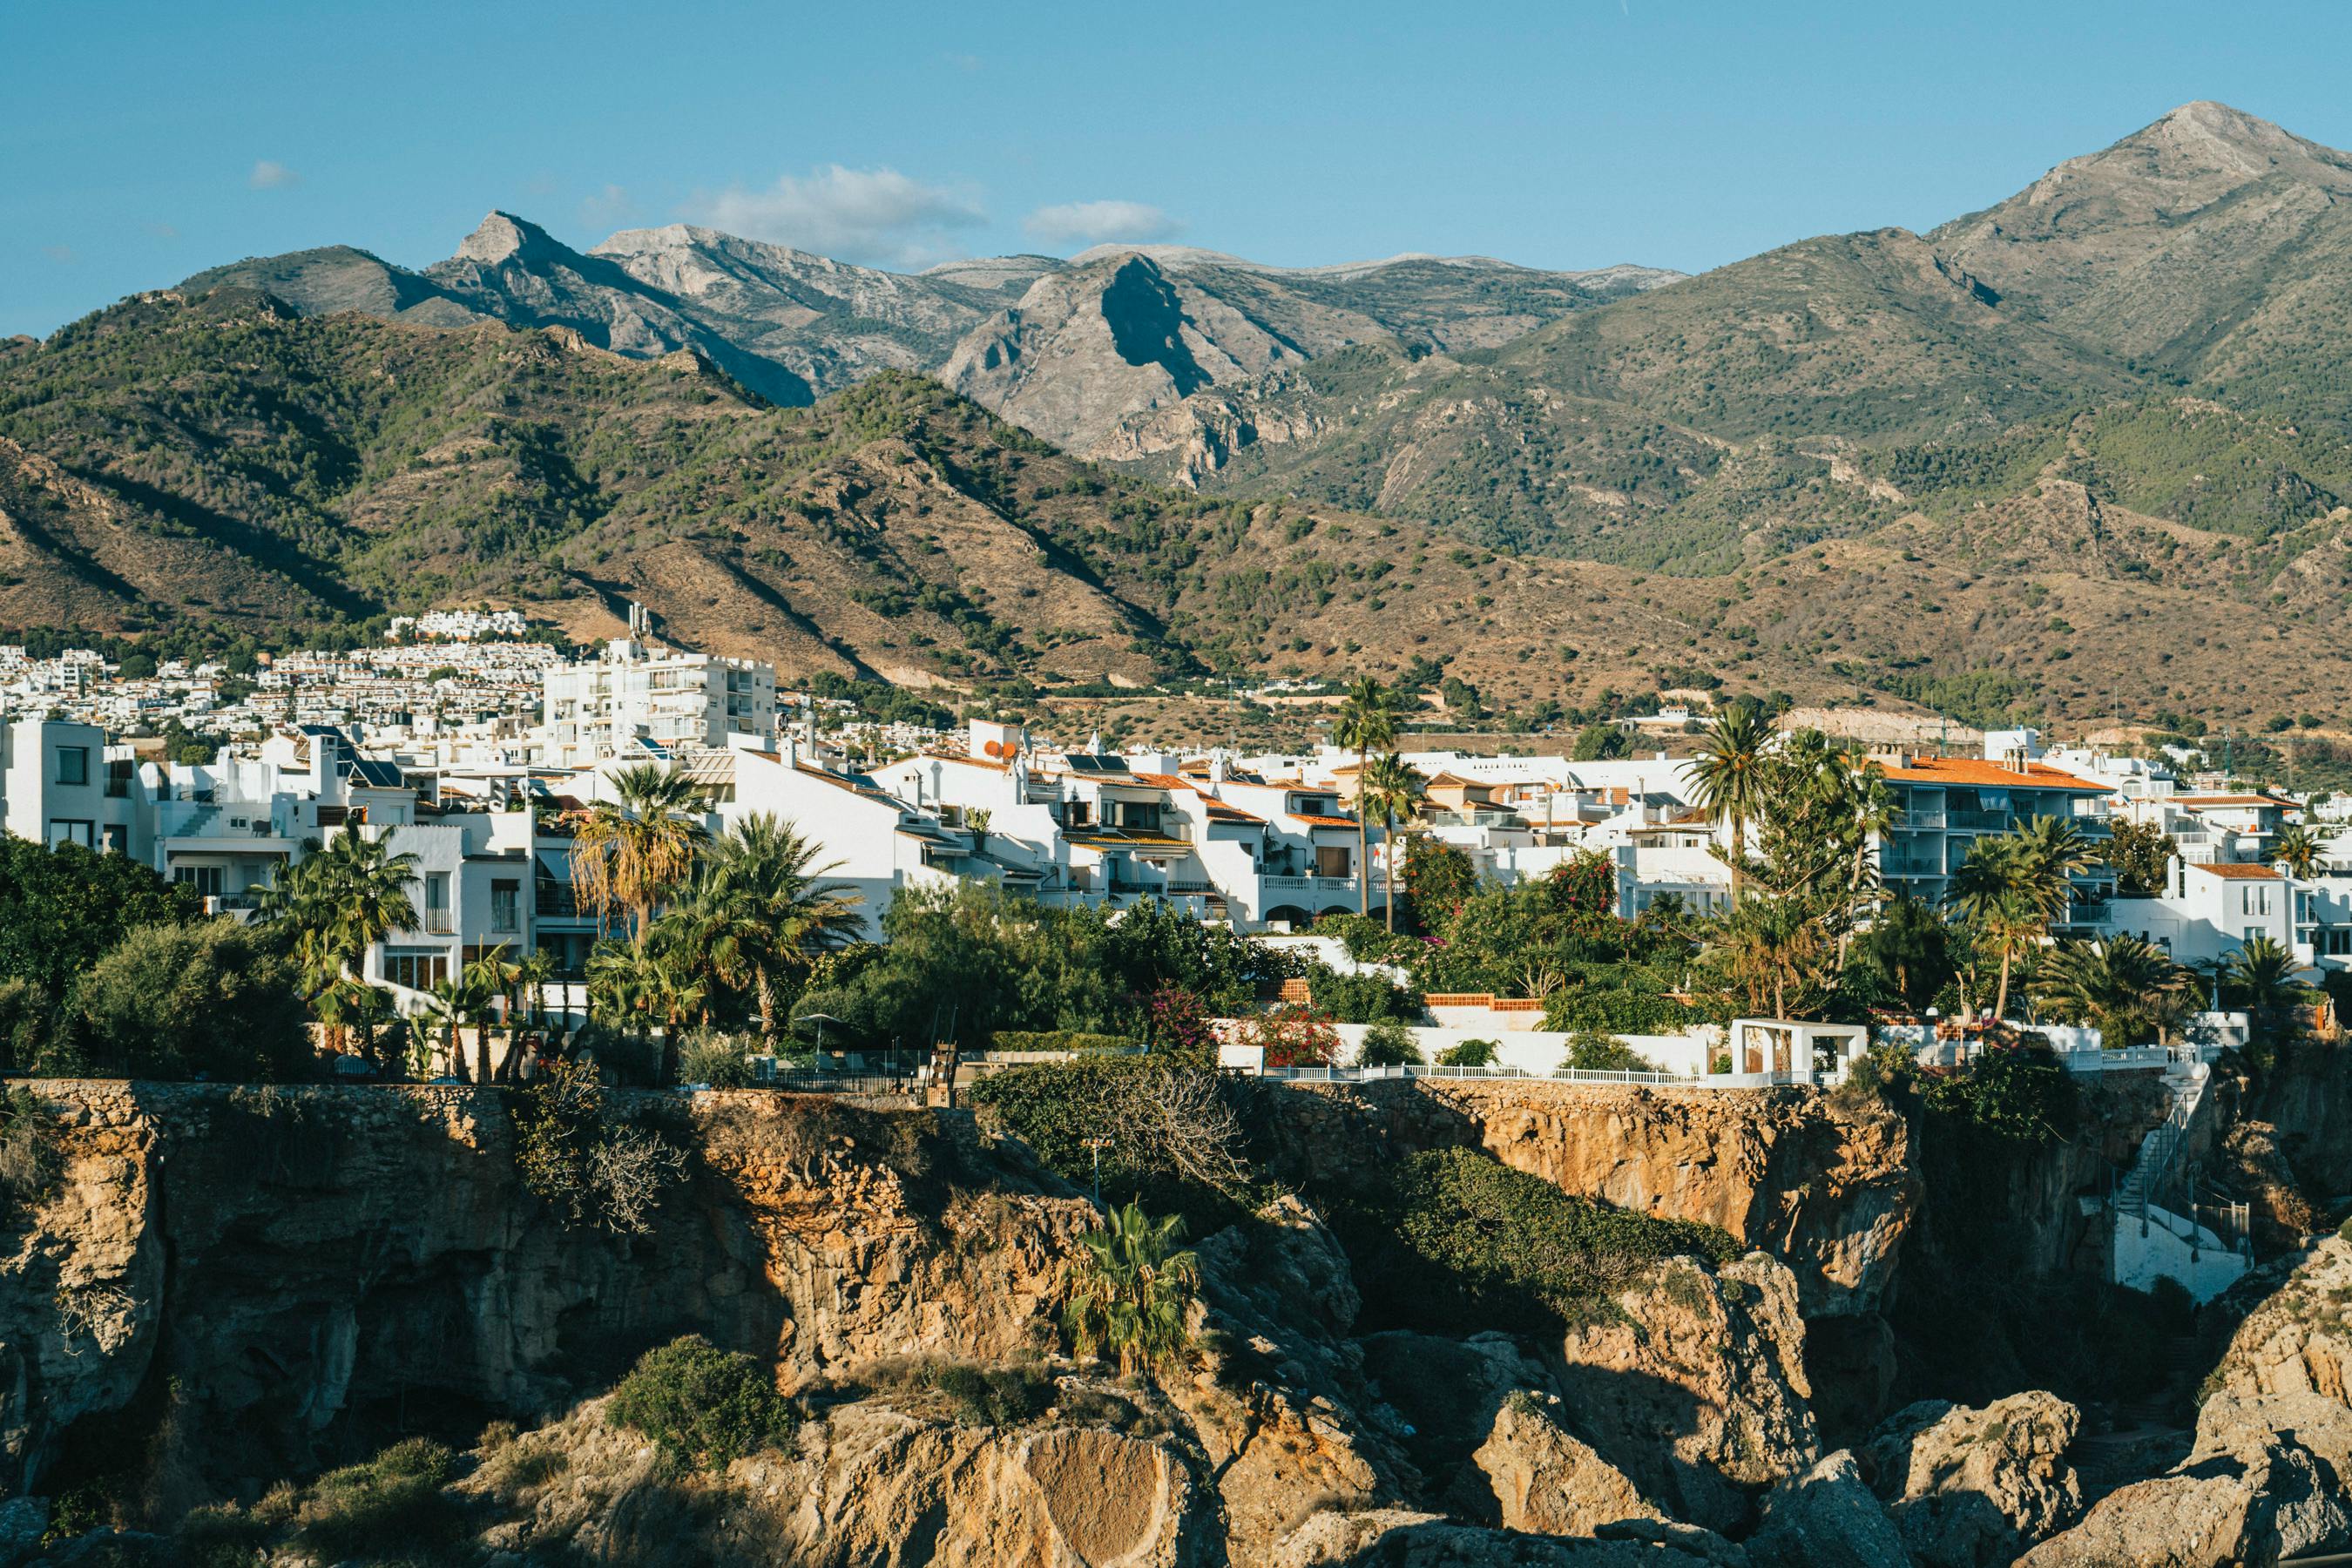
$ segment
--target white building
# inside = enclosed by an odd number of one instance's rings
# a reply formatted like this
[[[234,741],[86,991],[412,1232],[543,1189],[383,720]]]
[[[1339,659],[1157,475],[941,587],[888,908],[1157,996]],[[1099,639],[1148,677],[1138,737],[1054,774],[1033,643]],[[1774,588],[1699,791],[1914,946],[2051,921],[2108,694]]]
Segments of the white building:
[[[637,742],[668,753],[690,747],[725,748],[740,739],[771,750],[777,737],[774,668],[767,663],[671,650],[628,637],[610,641],[598,660],[551,668],[543,672],[541,725],[538,744],[541,761],[560,766],[584,766],[625,753]]]

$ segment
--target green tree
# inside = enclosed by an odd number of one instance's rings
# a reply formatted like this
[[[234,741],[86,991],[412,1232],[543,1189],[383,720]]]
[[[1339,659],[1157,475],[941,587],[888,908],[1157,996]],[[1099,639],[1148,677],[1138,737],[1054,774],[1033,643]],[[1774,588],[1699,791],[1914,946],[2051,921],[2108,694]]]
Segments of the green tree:
[[[1594,722],[1584,725],[1579,731],[1573,744],[1571,755],[1574,761],[1602,761],[1623,757],[1631,747],[1622,725],[1607,722]]]
[[[1190,1347],[1189,1310],[1201,1280],[1198,1258],[1182,1246],[1183,1224],[1181,1215],[1151,1219],[1137,1203],[1111,1209],[1102,1227],[1081,1237],[1084,1248],[1064,1321],[1079,1357],[1114,1356],[1123,1376],[1156,1370],[1178,1362]]]
[[[1746,858],[1747,828],[1762,806],[1773,727],[1761,710],[1751,702],[1732,703],[1714,718],[1706,729],[1690,770],[1693,800],[1713,822],[1729,827],[1732,900],[1737,906]]]
[[[1425,932],[1435,932],[1477,889],[1478,880],[1474,863],[1462,848],[1423,834],[1410,840],[1404,870],[1407,901],[1415,924]]]
[[[2119,892],[2127,897],[2159,897],[2168,883],[2168,865],[2177,852],[2171,837],[2157,826],[2120,818],[2113,824],[2111,835],[2103,853],[2105,860],[2116,872]]]
[[[1929,904],[1909,898],[1895,898],[1884,906],[1861,936],[1853,958],[1877,978],[1882,988],[1915,1013],[1926,1009],[1956,974],[1951,953],[1952,930]]]
[[[1397,731],[1396,696],[1371,676],[1359,677],[1351,685],[1338,715],[1334,729],[1334,742],[1344,749],[1353,750],[1357,754],[1359,851],[1356,867],[1360,913],[1369,913],[1368,823],[1369,811],[1361,796],[1371,753],[1393,745]]]
[[[240,1081],[275,1081],[301,1076],[310,1057],[294,964],[260,934],[230,919],[136,927],[75,983],[68,1004],[100,1068],[135,1078],[183,1079],[197,1075]]]
[[[203,902],[193,888],[166,881],[149,868],[125,857],[68,844],[53,847],[0,833],[0,983],[20,979],[37,986],[53,1001],[63,996],[73,979],[137,927],[201,919]]]
[[[2300,966],[2286,947],[2264,934],[2247,939],[2228,961],[2223,979],[2233,995],[2246,1005],[2256,1026],[2273,1038],[2282,1031],[2282,1020],[2295,1007],[2308,1001],[2312,989],[2300,979]]]

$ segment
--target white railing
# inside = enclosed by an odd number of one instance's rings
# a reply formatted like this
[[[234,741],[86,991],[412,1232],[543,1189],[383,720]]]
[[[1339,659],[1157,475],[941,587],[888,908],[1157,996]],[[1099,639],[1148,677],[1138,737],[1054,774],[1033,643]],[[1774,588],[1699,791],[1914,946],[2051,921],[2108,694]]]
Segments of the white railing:
[[[1803,1074],[1724,1075],[1697,1079],[1652,1071],[1601,1069],[1561,1069],[1547,1075],[1504,1066],[1470,1067],[1410,1064],[1386,1067],[1299,1067],[1265,1068],[1261,1076],[1286,1082],[1353,1083],[1426,1079],[1553,1082],[1692,1088],[1745,1088],[1810,1081]]]

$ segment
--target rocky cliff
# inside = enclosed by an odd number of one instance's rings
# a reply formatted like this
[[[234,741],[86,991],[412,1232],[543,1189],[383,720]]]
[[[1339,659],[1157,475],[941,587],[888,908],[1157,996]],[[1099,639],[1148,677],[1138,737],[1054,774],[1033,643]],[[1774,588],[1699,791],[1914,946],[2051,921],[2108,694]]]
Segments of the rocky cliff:
[[[1904,1119],[1876,1104],[1843,1106],[1812,1090],[1699,1091],[1550,1082],[1421,1079],[1355,1085],[1304,1085],[1270,1104],[1281,1125],[1265,1140],[1288,1158],[1285,1174],[1305,1184],[1339,1187],[1371,1177],[1400,1154],[1451,1147],[1474,1147],[1575,1194],[1654,1216],[1708,1223],[1779,1258],[1794,1272],[1808,1318],[1865,1313],[1879,1308],[1890,1287],[1920,1193]]]
[[[1065,1243],[1093,1222],[1087,1205],[990,1152],[955,1121],[868,1112],[823,1099],[752,1094],[661,1097],[690,1170],[641,1237],[564,1226],[520,1187],[502,1094],[467,1089],[261,1089],[97,1083],[45,1086],[62,1116],[63,1179],[0,1256],[0,1447],[16,1487],[28,1485],[79,1424],[174,1387],[183,1424],[207,1435],[184,1456],[201,1470],[291,1471],[344,1455],[436,1405],[476,1424],[491,1414],[536,1414],[602,1388],[646,1346],[688,1330],[774,1362],[787,1388],[876,1357],[936,1352],[993,1358],[1033,1344],[1047,1313]]]

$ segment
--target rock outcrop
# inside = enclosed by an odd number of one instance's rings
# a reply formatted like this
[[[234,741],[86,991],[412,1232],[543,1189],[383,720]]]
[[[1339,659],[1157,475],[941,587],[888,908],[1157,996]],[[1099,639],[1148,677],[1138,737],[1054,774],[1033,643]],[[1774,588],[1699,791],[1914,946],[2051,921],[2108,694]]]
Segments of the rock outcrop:
[[[1690,1258],[1669,1260],[1616,1300],[1617,1308],[1568,1331],[1558,1351],[1554,1374],[1565,1407],[1595,1447],[1678,1520],[1722,1531],[1740,1527],[1751,1513],[1753,1494],[1812,1467],[1819,1454],[1802,1357],[1803,1330],[1791,1271],[1768,1258],[1754,1254],[1713,1272]]]
[[[1570,1192],[1642,1214],[1717,1225],[1745,1245],[1769,1252],[1794,1271],[1806,1317],[1870,1313],[1884,1300],[1920,1195],[1906,1125],[1900,1116],[1878,1107],[1847,1108],[1814,1091],[1706,1091],[1572,1084],[1421,1079],[1360,1085],[1304,1086],[1273,1103],[1285,1126],[1276,1143],[1293,1156],[1287,1176],[1309,1186],[1368,1179],[1402,1153],[1472,1146]]]
[[[1911,1568],[1912,1560],[1899,1533],[1862,1477],[1852,1453],[1842,1450],[1825,1458],[1803,1474],[1785,1479],[1772,1489],[1764,1504],[1762,1522],[1747,1544],[1750,1562],[1761,1568]]]
[[[2123,1487],[2100,1500],[2076,1526],[2042,1542],[2019,1561],[2032,1568],[2084,1568],[2118,1562],[2197,1568],[2352,1549],[2352,1404],[2347,1404],[2345,1370],[2352,1362],[2352,1243],[2332,1238],[2319,1245],[2273,1294],[2246,1316],[2205,1387],[2194,1447],[2166,1474]]]
[[[866,1112],[828,1100],[747,1093],[646,1097],[642,1106],[690,1156],[688,1180],[655,1210],[651,1234],[629,1239],[563,1226],[520,1186],[502,1095],[467,1089],[277,1089],[98,1083],[42,1086],[58,1106],[65,1174],[30,1225],[0,1241],[0,1453],[16,1488],[26,1487],[75,1422],[121,1409],[146,1387],[176,1386],[181,1428],[207,1435],[185,1458],[200,1468],[222,1455],[295,1472],[380,1430],[405,1400],[529,1417],[602,1390],[643,1349],[688,1330],[774,1363],[789,1388],[876,1358],[929,1352],[990,1360],[1025,1348],[1053,1318],[1071,1237],[1092,1223],[1089,1206],[933,1114]]]
[[[1625,1474],[1563,1427],[1559,1396],[1527,1393],[1505,1401],[1487,1440],[1473,1455],[1474,1471],[1465,1472],[1456,1495],[1469,1491],[1472,1473],[1485,1485],[1486,1498],[1465,1497],[1465,1509],[1481,1504],[1492,1509],[1503,1529],[1538,1534],[1591,1536],[1602,1527],[1631,1520],[1664,1521],[1666,1512],[1647,1500]]]
[[[1928,1401],[1905,1407],[1882,1426],[1858,1457],[1860,1465],[1894,1520],[1913,1558],[1926,1568],[2003,1568],[2032,1544],[2068,1524],[2081,1509],[2081,1487],[2063,1457],[2079,1426],[2075,1408],[2047,1393],[2032,1392],[2008,1397],[1979,1410]]]

